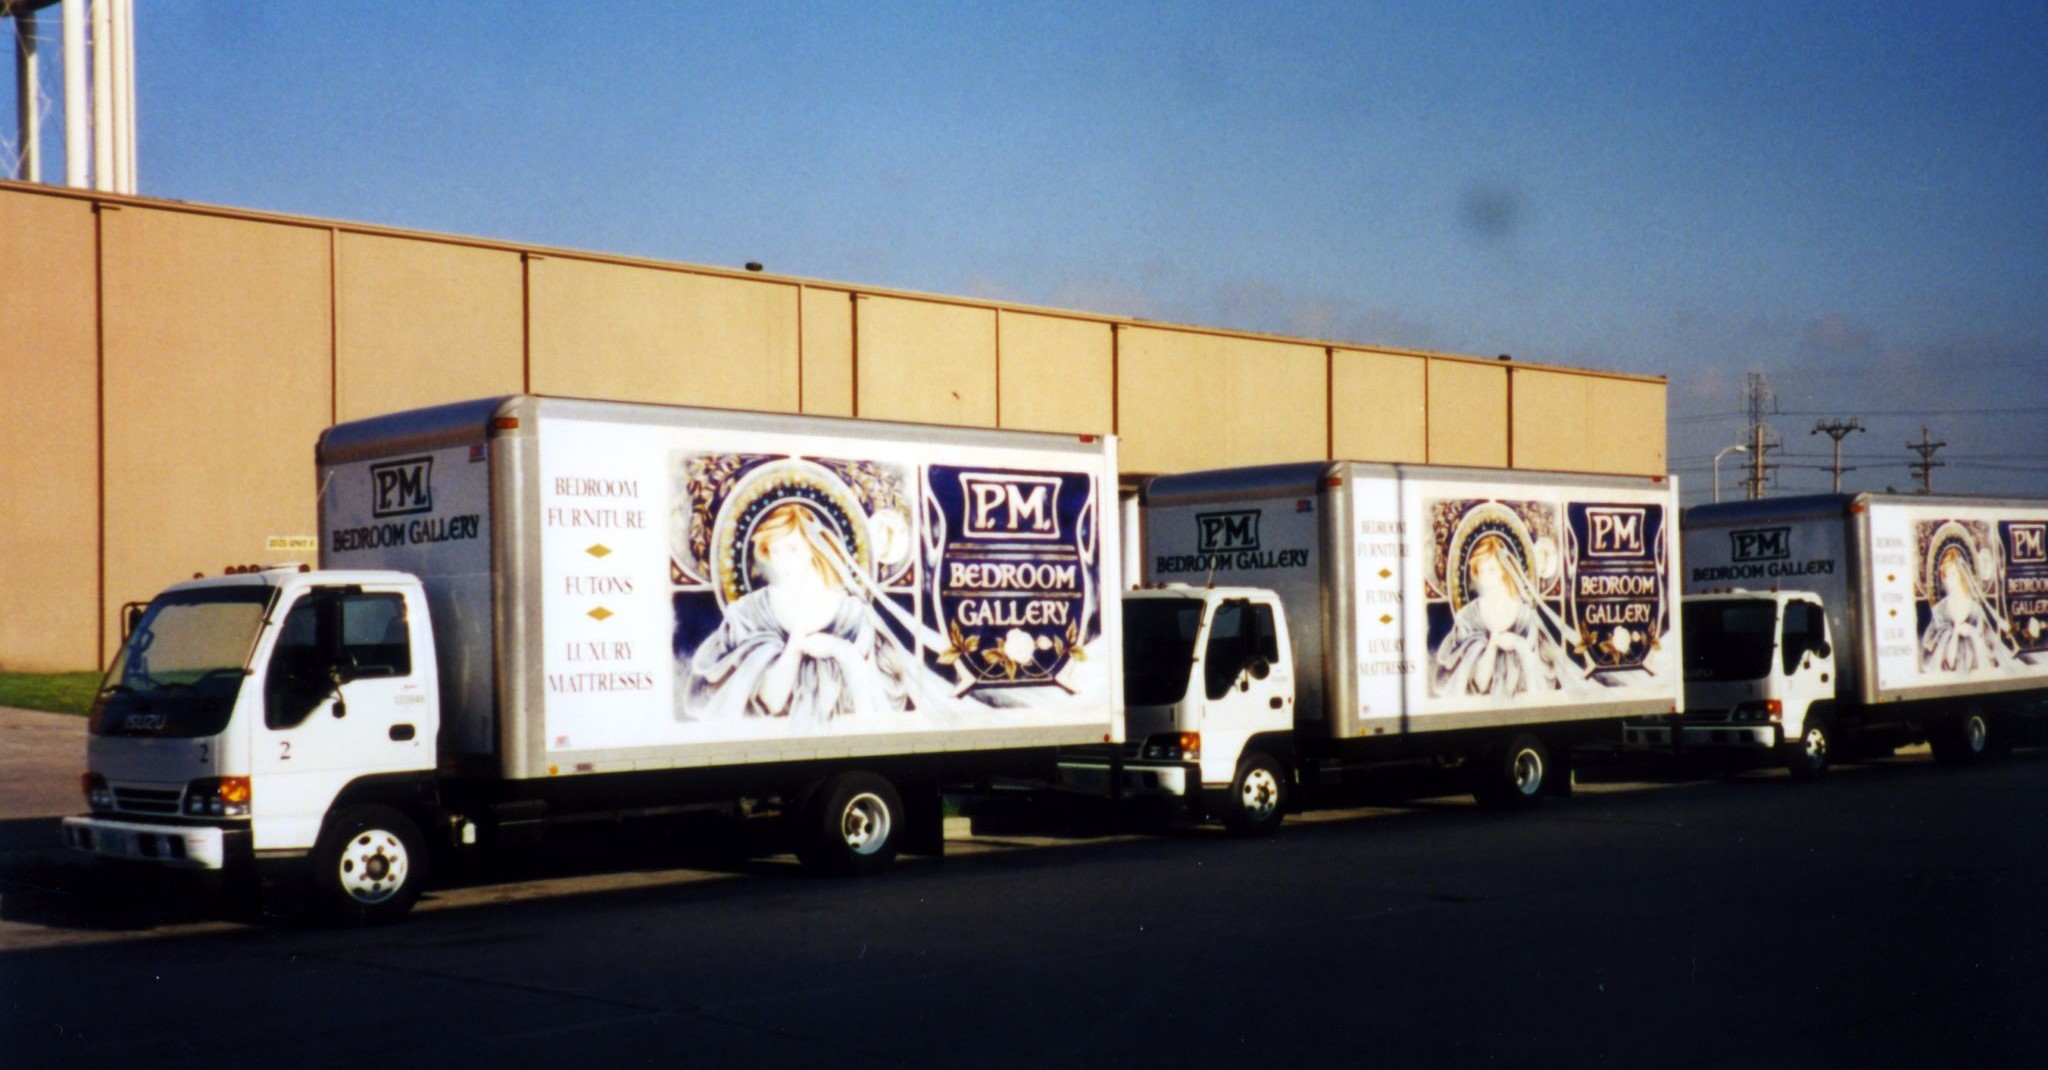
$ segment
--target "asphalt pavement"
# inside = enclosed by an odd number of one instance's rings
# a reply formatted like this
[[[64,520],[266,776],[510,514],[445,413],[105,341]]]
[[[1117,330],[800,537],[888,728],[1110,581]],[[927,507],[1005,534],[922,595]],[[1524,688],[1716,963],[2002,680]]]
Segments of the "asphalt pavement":
[[[971,839],[955,824],[946,860],[909,860],[873,880],[814,880],[786,860],[723,856],[681,828],[599,827],[437,888],[406,923],[368,931],[221,918],[187,889],[19,850],[0,879],[0,1067],[535,1067],[560,1065],[810,1067],[1124,1067],[1241,1062],[1260,1067],[2033,1067],[2048,1049],[2048,951],[2047,752],[2025,751],[1978,770],[1938,769],[1923,751],[1839,768],[1821,785],[1797,785],[1775,771],[1730,772],[1609,759],[1587,763],[1578,795],[1517,816],[1486,813],[1422,780],[1293,818],[1273,839],[1240,842],[1208,828],[1148,836],[1021,824]]]

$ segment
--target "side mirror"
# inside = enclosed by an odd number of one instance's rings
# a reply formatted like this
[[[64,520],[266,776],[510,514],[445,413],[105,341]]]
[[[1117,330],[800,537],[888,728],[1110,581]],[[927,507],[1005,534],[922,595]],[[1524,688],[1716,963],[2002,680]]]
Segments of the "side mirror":
[[[328,667],[328,680],[333,701],[331,709],[332,716],[338,719],[347,716],[346,704],[341,688],[345,680],[344,673],[339,665]]]
[[[1811,651],[1818,657],[1824,659],[1831,657],[1831,647],[1825,639],[1814,639],[1810,645]]]
[[[1243,663],[1237,682],[1239,691],[1249,691],[1252,680],[1262,680],[1270,676],[1271,666],[1264,658],[1257,655],[1248,655]]]

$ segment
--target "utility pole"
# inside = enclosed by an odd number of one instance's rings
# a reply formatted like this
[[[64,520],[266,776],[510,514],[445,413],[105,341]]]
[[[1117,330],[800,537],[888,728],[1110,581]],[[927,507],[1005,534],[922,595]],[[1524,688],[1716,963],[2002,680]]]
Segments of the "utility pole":
[[[1945,467],[1946,463],[1932,460],[1934,453],[1948,444],[1944,441],[1934,442],[1929,440],[1928,428],[1923,424],[1921,441],[1916,444],[1910,442],[1906,444],[1908,449],[1918,453],[1921,459],[1916,462],[1909,462],[1909,469],[1915,477],[1921,481],[1920,494],[1931,494],[1931,473],[1934,468]]]
[[[1766,480],[1780,466],[1767,460],[1768,451],[1781,447],[1782,442],[1769,428],[1764,417],[1778,412],[1775,394],[1770,390],[1762,373],[1749,373],[1747,377],[1747,408],[1750,424],[1747,446],[1750,457],[1750,473],[1743,481],[1749,500],[1763,499]]]
[[[1841,490],[1841,476],[1844,471],[1855,471],[1854,467],[1844,468],[1842,464],[1842,450],[1841,441],[1849,432],[1861,432],[1866,430],[1860,422],[1860,418],[1852,418],[1845,423],[1839,420],[1817,422],[1810,434],[1826,433],[1833,440],[1834,450],[1833,473],[1833,492],[1839,494]]]

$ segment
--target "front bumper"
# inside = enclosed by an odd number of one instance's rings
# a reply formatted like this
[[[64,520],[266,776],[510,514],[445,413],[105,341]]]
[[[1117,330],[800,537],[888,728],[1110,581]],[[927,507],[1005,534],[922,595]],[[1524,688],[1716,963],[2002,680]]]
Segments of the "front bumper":
[[[96,856],[150,862],[173,867],[215,871],[227,868],[234,860],[248,855],[251,841],[249,829],[140,823],[85,816],[63,818],[63,832],[67,846]]]

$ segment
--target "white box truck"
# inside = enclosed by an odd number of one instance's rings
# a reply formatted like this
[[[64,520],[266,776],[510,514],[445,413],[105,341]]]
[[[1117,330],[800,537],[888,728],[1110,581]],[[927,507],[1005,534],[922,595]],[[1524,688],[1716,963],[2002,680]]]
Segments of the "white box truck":
[[[2002,745],[2029,704],[2048,695],[2048,502],[1865,493],[1807,496],[1696,506],[1685,513],[1686,592],[1682,606],[1688,700],[1674,740],[1672,721],[1629,724],[1625,742],[1636,748],[1735,748],[1783,758],[1796,777],[1818,778],[1842,743],[1868,743],[1884,748],[1927,741],[1942,763],[1971,764]]]
[[[1616,738],[1623,718],[1680,710],[1679,638],[1673,617],[1678,579],[1675,483],[1671,480],[1342,462],[1297,464],[1159,477],[1143,486],[1143,589],[1125,597],[1126,743],[1114,753],[1070,754],[1061,765],[1069,784],[1185,800],[1243,831],[1265,831],[1281,821],[1293,789],[1384,762],[1429,759],[1466,765],[1480,801],[1513,808],[1570,788],[1570,747],[1588,737]]]
[[[343,424],[324,432],[317,449],[321,569],[258,569],[171,586],[136,616],[91,717],[86,785],[91,813],[64,821],[70,845],[95,854],[210,870],[305,859],[327,904],[358,919],[395,918],[420,894],[429,843],[507,839],[567,816],[701,807],[788,815],[803,860],[832,871],[873,868],[903,849],[938,849],[941,783],[1001,775],[1051,777],[1057,747],[1121,740],[1117,472],[1114,440],[518,396],[445,406]]]

